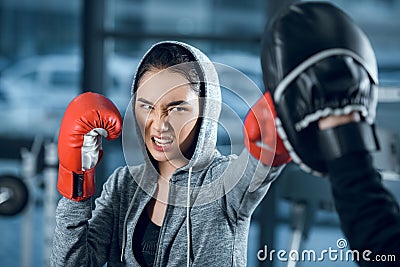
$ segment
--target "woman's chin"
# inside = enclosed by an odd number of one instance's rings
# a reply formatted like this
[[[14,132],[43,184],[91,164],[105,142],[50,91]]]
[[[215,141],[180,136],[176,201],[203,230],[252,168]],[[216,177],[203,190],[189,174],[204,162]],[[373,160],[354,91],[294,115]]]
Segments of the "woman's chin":
[[[179,168],[183,166],[189,162],[189,160],[184,157],[183,156],[182,154],[178,153],[174,153],[172,152],[168,153],[156,151],[150,151],[151,155],[152,155],[153,159],[160,163],[165,163],[167,162],[172,165],[176,166],[176,168]]]
[[[184,157],[184,155],[180,152],[179,148],[177,148],[171,144],[172,145],[166,145],[162,146],[158,145],[154,142],[149,142],[151,143],[147,146],[150,153],[154,160],[161,163],[162,162],[169,162],[170,164],[177,165],[177,169],[178,168],[184,165],[188,162],[188,159]]]
[[[151,153],[153,158],[158,162],[167,162],[171,160],[164,154],[165,155],[157,155],[160,153]]]

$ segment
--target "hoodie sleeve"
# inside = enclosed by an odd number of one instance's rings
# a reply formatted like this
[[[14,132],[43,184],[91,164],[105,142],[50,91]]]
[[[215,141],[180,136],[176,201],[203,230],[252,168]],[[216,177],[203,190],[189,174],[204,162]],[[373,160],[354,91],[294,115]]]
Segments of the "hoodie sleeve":
[[[81,202],[76,202],[66,198],[60,199],[56,212],[56,226],[53,241],[53,245],[52,254],[50,260],[50,266],[101,266],[105,264],[108,255],[114,228],[114,219],[116,215],[114,214],[115,206],[118,202],[114,200],[116,179],[116,171],[107,181],[103,186],[102,195],[95,201],[96,207],[92,214],[92,199]]]
[[[266,166],[252,156],[245,148],[238,157],[232,159],[224,173],[226,179],[222,179],[224,189],[226,193],[222,203],[230,218],[246,217],[250,217],[258,205],[265,196],[271,184],[278,176],[283,168],[283,166],[275,167]],[[239,177],[239,179],[234,179],[231,177]]]

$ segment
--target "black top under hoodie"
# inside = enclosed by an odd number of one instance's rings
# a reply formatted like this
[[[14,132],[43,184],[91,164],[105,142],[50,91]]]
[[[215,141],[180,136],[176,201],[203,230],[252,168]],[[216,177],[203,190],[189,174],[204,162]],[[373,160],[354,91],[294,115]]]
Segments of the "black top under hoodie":
[[[360,253],[360,266],[400,266],[400,217],[399,206],[394,198],[383,186],[381,182],[381,176],[373,166],[371,154],[366,153],[351,154],[329,163],[328,167],[336,209],[339,215],[342,225],[342,229],[348,240],[352,250],[358,250]],[[384,262],[378,262],[374,259],[376,255],[395,255],[396,259],[396,263]],[[361,251],[369,250],[373,252],[368,257],[370,261],[363,260],[361,256]]]

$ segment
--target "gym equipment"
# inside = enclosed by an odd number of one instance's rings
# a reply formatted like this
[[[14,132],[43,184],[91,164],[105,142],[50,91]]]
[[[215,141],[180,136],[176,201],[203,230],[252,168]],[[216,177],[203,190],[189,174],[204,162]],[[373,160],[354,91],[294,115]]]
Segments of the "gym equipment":
[[[40,136],[36,136],[33,142],[32,146],[30,151],[24,147],[21,149],[22,167],[22,178],[27,185],[28,189],[30,193],[27,206],[23,215],[22,228],[22,259],[21,266],[26,267],[30,266],[32,261],[32,251],[33,239],[32,235],[33,215],[33,203],[37,195],[36,191],[35,178],[37,174],[37,161],[40,150],[44,139]]]
[[[43,258],[44,260],[43,265],[48,267],[52,248],[52,242],[54,234],[54,230],[56,225],[56,209],[59,197],[59,196],[56,190],[57,184],[58,167],[57,144],[54,142],[50,142],[44,144],[44,161],[45,167],[43,171],[43,177],[45,185],[45,195],[46,201],[44,201],[44,244]]]
[[[12,175],[2,175],[0,178],[0,216],[13,216],[23,211],[26,206],[28,202],[29,196],[29,192],[27,187],[25,183],[19,177]]]

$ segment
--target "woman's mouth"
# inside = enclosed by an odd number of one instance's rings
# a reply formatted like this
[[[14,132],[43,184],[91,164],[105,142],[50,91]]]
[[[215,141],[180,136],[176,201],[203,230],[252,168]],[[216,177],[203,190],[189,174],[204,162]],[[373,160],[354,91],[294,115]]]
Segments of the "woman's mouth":
[[[153,146],[155,150],[165,152],[171,149],[172,148],[173,138],[171,137],[160,137],[153,136],[151,139],[153,143]]]

